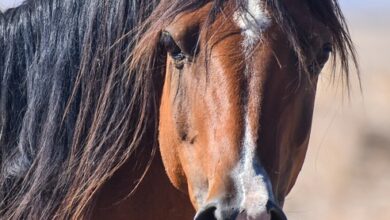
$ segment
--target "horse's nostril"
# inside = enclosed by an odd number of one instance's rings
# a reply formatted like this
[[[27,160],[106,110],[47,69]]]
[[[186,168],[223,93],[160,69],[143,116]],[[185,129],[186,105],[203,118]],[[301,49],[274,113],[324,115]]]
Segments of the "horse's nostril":
[[[213,206],[211,205],[204,208],[197,213],[194,219],[195,220],[217,220],[217,218],[215,216],[215,210],[217,209],[216,206]]]
[[[287,220],[287,218],[282,209],[274,203],[272,201],[268,201],[267,206],[267,210],[271,216],[271,220]]]
[[[287,220],[287,218],[283,212],[277,211],[270,211],[271,216],[271,220]]]

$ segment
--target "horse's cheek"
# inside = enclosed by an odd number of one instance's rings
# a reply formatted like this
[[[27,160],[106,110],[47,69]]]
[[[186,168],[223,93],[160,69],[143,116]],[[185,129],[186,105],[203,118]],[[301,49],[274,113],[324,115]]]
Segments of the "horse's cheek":
[[[173,118],[169,116],[172,115],[169,98],[167,95],[163,95],[162,97],[160,109],[159,132],[159,147],[164,166],[167,174],[170,180],[174,187],[182,191],[186,191],[187,189],[184,172],[181,163],[178,150],[179,144],[177,133],[174,125]]]

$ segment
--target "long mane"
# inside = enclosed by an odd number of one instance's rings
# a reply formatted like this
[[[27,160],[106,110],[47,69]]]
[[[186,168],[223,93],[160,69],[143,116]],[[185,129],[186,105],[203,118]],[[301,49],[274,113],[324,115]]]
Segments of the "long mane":
[[[0,189],[0,219],[82,219],[88,217],[100,188],[134,153],[147,138],[156,139],[157,106],[161,84],[164,55],[159,46],[160,32],[176,15],[184,11],[195,10],[211,0],[177,0],[171,1],[141,0],[27,0],[23,5],[0,14],[0,154],[1,158]],[[348,57],[356,61],[353,46],[345,23],[336,0],[306,0],[310,6],[330,28],[336,43],[334,57],[339,56],[344,72],[348,74]],[[290,43],[295,50],[302,66],[306,66],[299,35],[281,0],[266,0],[274,19],[290,37]],[[215,17],[222,9],[224,5],[231,2],[245,10],[241,0],[215,0],[213,9],[210,13],[210,18]]]
[[[139,144],[148,124],[148,119],[154,118],[153,80],[151,75],[136,73],[127,69],[125,63],[132,51],[134,40],[132,31],[149,15],[156,5],[158,1],[98,0],[30,0],[17,8],[6,11],[1,17],[0,29],[1,89],[1,169],[0,186],[2,219],[53,219],[83,218],[93,197],[101,186],[124,162]]]

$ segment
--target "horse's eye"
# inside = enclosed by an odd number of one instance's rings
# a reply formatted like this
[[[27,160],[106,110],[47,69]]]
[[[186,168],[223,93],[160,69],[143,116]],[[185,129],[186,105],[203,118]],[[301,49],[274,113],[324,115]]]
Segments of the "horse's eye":
[[[330,55],[333,51],[333,45],[330,43],[325,43],[322,48],[322,50],[318,58],[319,65],[320,64],[325,64],[328,60],[330,56]]]
[[[333,45],[330,43],[326,43],[325,45],[324,43],[322,50],[323,54],[329,57],[330,53],[334,52],[333,51]]]
[[[333,47],[332,43],[325,43],[322,47],[322,49],[317,59],[318,64],[321,65],[321,69],[323,67],[328,60],[330,56],[333,51]]]
[[[186,57],[182,50],[181,49],[176,43],[169,32],[164,31],[161,36],[161,43],[169,55],[171,56],[175,63],[176,68],[180,69],[184,66],[183,61],[184,61]]]
[[[317,75],[319,74],[324,66],[328,60],[330,56],[333,51],[333,46],[331,43],[328,43],[324,44],[317,56],[313,63],[310,65],[309,66],[309,70],[312,74]]]

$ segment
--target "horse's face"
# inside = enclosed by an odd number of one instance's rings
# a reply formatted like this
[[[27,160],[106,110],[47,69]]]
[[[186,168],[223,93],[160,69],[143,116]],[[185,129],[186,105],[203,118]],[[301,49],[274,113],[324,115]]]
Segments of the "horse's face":
[[[267,10],[257,1],[249,1],[253,18],[245,12],[235,11],[228,5],[207,30],[202,29],[210,9],[210,4],[196,11],[179,15],[166,29],[162,35],[162,41],[168,53],[165,78],[160,110],[159,137],[160,149],[168,175],[173,184],[178,188],[189,193],[192,202],[198,211],[197,219],[244,219],[285,219],[284,215],[276,204],[283,205],[284,199],[294,184],[303,163],[309,139],[317,78],[317,74],[329,56],[329,32],[311,13],[305,5],[286,0],[288,8],[299,28],[311,34],[308,38],[311,49],[306,55],[318,68],[313,68],[312,76],[306,77],[299,73],[296,55],[282,30],[267,14]]]

